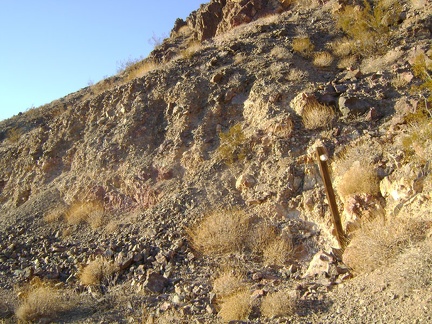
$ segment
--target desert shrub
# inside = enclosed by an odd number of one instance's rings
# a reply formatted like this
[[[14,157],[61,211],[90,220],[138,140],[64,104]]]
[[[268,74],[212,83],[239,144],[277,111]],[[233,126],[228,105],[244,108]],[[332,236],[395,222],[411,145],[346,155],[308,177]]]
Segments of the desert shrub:
[[[274,57],[280,60],[284,60],[291,59],[292,55],[288,48],[281,46],[274,46],[270,52],[271,57]]]
[[[261,256],[264,264],[274,266],[283,266],[289,261],[293,253],[293,246],[291,238],[287,233],[281,233],[280,229],[275,225],[259,218],[250,228],[248,236],[247,234],[249,250],[259,256]]]
[[[96,259],[88,263],[81,271],[79,275],[80,281],[83,285],[98,285],[109,280],[112,275],[119,270],[118,266],[114,263],[103,258],[96,258]]]
[[[246,138],[243,131],[240,123],[237,123],[230,128],[227,132],[222,132],[219,134],[220,140],[220,144],[217,150],[217,154],[220,160],[224,161],[226,164],[230,165],[237,161],[241,161],[245,159],[247,153],[246,142]]]
[[[50,223],[55,222],[59,220],[63,217],[65,216],[66,211],[66,207],[64,206],[59,206],[46,213],[43,218],[45,222]]]
[[[355,161],[351,167],[344,173],[342,177],[339,181],[336,186],[338,192],[343,201],[350,195],[365,193],[366,194],[377,195],[379,192],[379,179],[375,170],[372,165],[368,165],[362,164],[358,161]]]
[[[251,312],[252,308],[250,300],[250,295],[249,291],[245,289],[237,292],[223,299],[220,305],[220,310],[218,314],[224,322],[237,321],[247,320]]]
[[[346,5],[339,11],[334,12],[337,26],[345,32],[349,37],[355,41],[352,51],[363,56],[367,56],[378,53],[383,53],[387,49],[390,37],[390,27],[396,24],[402,10],[402,7],[398,1],[391,1],[383,0],[367,1],[365,0],[362,6],[356,5]]]
[[[229,268],[221,272],[213,282],[213,291],[218,298],[224,298],[234,293],[244,289],[246,286],[246,282],[245,284],[246,279],[244,275],[240,272],[235,269]]]
[[[155,70],[160,66],[155,60],[148,59],[139,62],[129,67],[125,70],[125,75],[124,80],[128,82],[129,81],[133,80],[133,79],[142,77],[148,73],[149,72]]]
[[[275,317],[292,315],[295,311],[296,305],[296,300],[295,293],[289,290],[285,289],[286,290],[281,290],[276,292],[270,293],[263,298],[261,305],[261,314],[266,317],[271,318],[275,318]]]
[[[427,55],[423,52],[419,53],[414,59],[412,64],[412,68],[415,76],[419,77],[423,82],[417,89],[413,89],[418,91],[427,99],[424,104],[424,108],[428,111],[430,117],[432,118],[432,113],[429,107],[432,100],[432,78],[431,74],[432,68],[432,46]]]
[[[335,117],[335,113],[332,107],[322,104],[317,101],[308,101],[301,114],[302,120],[305,128],[310,129],[315,129],[328,126],[331,124]]]
[[[20,139],[21,137],[24,133],[22,129],[16,127],[7,131],[7,137],[9,141],[13,143],[17,143]]]
[[[341,58],[338,62],[337,67],[341,69],[344,69],[352,67],[356,65],[358,60],[356,56],[355,55],[351,55],[346,57]]]
[[[423,109],[419,109],[415,114],[407,117],[410,121],[410,124],[408,128],[408,132],[402,137],[401,143],[405,153],[408,158],[416,158],[422,162],[426,162],[432,160],[432,121],[428,115],[428,112]]]
[[[295,52],[297,52],[302,55],[308,57],[311,55],[314,48],[314,46],[308,36],[302,36],[294,39],[292,43],[292,47]]]
[[[289,81],[298,81],[305,80],[308,76],[308,72],[304,70],[301,70],[297,68],[291,68],[286,78]]]
[[[318,67],[329,67],[332,63],[334,59],[332,55],[328,52],[324,51],[316,53],[315,52],[314,57],[313,64]]]
[[[187,48],[183,49],[180,53],[180,56],[184,59],[191,59],[194,54],[202,47],[202,45],[199,41],[195,40],[188,43]]]
[[[339,57],[344,57],[348,56],[352,54],[355,47],[355,41],[346,37],[342,37],[342,38],[337,39],[328,44],[328,46],[331,50],[333,54]]]
[[[77,300],[71,291],[66,293],[64,290],[55,287],[51,284],[38,279],[32,280],[31,284],[23,289],[19,294],[22,301],[14,313],[19,320],[26,322],[37,322],[38,320],[51,321],[55,320],[55,318],[65,312],[73,309],[77,304]]]
[[[90,201],[88,202],[76,202],[71,205],[68,209],[65,214],[65,219],[67,223],[72,225],[81,223],[82,222],[86,222],[94,229],[95,229],[101,226],[103,222],[104,212],[104,207],[102,203],[98,201]]]
[[[226,211],[221,210],[213,212],[208,215],[194,227],[188,230],[189,237],[193,247],[197,250],[206,255],[216,255],[225,253],[238,252],[242,251],[245,246],[244,242],[248,231],[250,220],[248,215],[244,211],[234,209]]]
[[[263,261],[265,265],[280,266],[284,266],[289,261],[293,254],[293,247],[292,240],[289,238],[281,235],[268,242],[263,248]]]
[[[344,262],[356,272],[369,272],[392,261],[399,254],[413,243],[423,240],[427,231],[432,224],[410,218],[400,219],[401,218],[391,219],[386,221],[382,218],[378,217],[368,223],[364,223],[360,229],[354,232],[354,236],[345,250],[343,257]]]

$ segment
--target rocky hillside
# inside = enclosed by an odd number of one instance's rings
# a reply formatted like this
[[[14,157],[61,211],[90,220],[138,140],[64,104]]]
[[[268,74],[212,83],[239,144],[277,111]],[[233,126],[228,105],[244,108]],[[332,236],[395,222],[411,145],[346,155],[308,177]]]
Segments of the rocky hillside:
[[[53,102],[0,122],[0,318],[5,322],[71,322],[213,323],[237,320],[254,323],[302,322],[319,323],[400,322],[426,322],[432,320],[431,175],[432,6],[429,0],[386,0],[364,1],[211,0],[184,20],[176,20],[171,35],[144,60],[128,66],[123,72]],[[336,239],[330,209],[316,159],[316,147],[325,147],[345,238],[341,245]]]

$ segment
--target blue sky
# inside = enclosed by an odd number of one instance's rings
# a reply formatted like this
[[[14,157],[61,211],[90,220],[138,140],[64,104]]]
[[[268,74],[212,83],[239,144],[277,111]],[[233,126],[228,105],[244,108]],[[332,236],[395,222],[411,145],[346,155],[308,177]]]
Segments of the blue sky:
[[[153,36],[160,37],[169,35],[176,18],[185,18],[194,10],[198,9],[200,4],[209,2],[205,0],[167,0],[161,1],[143,0],[0,0],[0,120],[10,117],[31,107],[37,107],[85,87],[91,81],[95,83],[105,77],[115,75],[120,62],[147,56],[154,46],[149,41]]]

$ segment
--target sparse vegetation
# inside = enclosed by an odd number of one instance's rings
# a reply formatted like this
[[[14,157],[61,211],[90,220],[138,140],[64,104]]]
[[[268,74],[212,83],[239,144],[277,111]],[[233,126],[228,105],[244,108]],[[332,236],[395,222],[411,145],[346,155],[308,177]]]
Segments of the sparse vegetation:
[[[65,214],[65,219],[68,224],[73,225],[78,224],[82,222],[86,222],[90,225],[92,229],[96,229],[102,225],[104,219],[105,209],[102,203],[98,201],[89,201],[87,202],[76,202],[71,205],[67,210]]]
[[[217,154],[221,160],[226,162],[229,166],[235,162],[245,160],[247,152],[246,149],[246,138],[242,129],[241,123],[237,123],[230,128],[226,133],[222,132],[219,134],[220,140],[220,145],[217,150]]]
[[[7,136],[8,140],[12,143],[17,143],[20,139],[23,134],[24,133],[22,129],[16,127],[9,130],[8,129]]]
[[[295,52],[297,52],[301,55],[307,57],[311,56],[312,53],[314,49],[314,46],[308,36],[301,36],[296,38],[295,38],[292,43],[292,47]]]
[[[285,289],[283,290],[277,291],[269,294],[263,298],[261,306],[261,312],[265,317],[270,318],[276,318],[276,317],[292,315],[295,311],[296,305],[296,301],[295,292]]]
[[[399,18],[402,8],[401,4],[397,1],[377,0],[373,1],[363,1],[363,5],[345,5],[341,10],[336,12],[335,15],[337,26],[345,32],[353,41],[345,43],[350,47],[349,52],[362,55],[366,57],[377,54],[384,53],[388,48],[391,27],[395,25]],[[342,50],[348,53],[348,48]]]
[[[189,231],[189,236],[191,240],[193,247],[205,255],[216,255],[226,253],[232,253],[241,252],[244,248],[244,243],[248,231],[250,220],[249,216],[244,211],[238,210],[231,210],[227,211],[216,211],[209,214],[198,224]]]
[[[75,296],[71,291],[65,291],[59,288],[56,288],[52,283],[48,282],[42,281],[36,277],[33,281],[18,294],[22,300],[22,301],[15,313],[16,317],[21,321],[28,322],[51,321],[55,320],[55,318],[65,312],[73,309],[77,303]]]
[[[224,322],[237,321],[247,320],[251,312],[252,308],[250,300],[250,294],[248,290],[244,289],[224,298],[223,299],[220,305],[220,310],[218,314]]]
[[[218,276],[213,283],[213,291],[219,299],[224,298],[233,294],[234,293],[245,289],[246,285],[246,280],[245,276],[236,269],[228,268],[221,272]]]
[[[334,59],[332,55],[329,52],[323,51],[314,54],[314,58],[313,62],[315,66],[320,67],[329,67],[332,63]]]
[[[370,222],[364,223],[360,229],[354,232],[354,236],[344,253],[343,258],[344,262],[355,270],[357,273],[367,271],[369,272],[381,266],[386,265],[394,261],[395,256],[399,254],[413,243],[422,240],[431,224],[409,218],[404,219],[396,218],[385,220],[380,216]]]
[[[364,193],[373,195],[377,195],[379,192],[379,180],[376,172],[372,166],[370,165],[361,164],[359,161],[355,161],[351,167],[346,171],[340,180],[337,185],[337,190],[342,200],[351,195],[356,194]]]
[[[92,261],[87,265],[83,268],[79,275],[80,281],[83,285],[89,286],[94,285],[98,285],[102,283],[107,283],[113,274],[119,270],[118,266],[116,264],[101,257],[99,257]]]
[[[183,49],[180,53],[180,56],[184,59],[191,59],[196,52],[202,47],[201,43],[198,41],[195,40],[188,43],[187,48]]]
[[[335,113],[332,107],[322,104],[317,101],[310,100],[303,109],[302,114],[301,114],[304,126],[308,129],[315,129],[329,126],[333,121],[335,117]]]

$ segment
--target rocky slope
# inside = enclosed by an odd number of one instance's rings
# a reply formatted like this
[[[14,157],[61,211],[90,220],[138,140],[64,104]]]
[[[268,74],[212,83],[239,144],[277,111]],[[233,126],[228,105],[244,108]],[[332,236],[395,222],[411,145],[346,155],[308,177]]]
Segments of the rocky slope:
[[[419,88],[428,72],[431,43],[431,5],[429,1],[402,1],[399,8],[390,7],[399,17],[387,26],[388,42],[375,53],[355,53],[347,65],[335,53],[344,45],[336,42],[348,34],[338,28],[335,17],[349,6],[350,1],[305,1],[295,5],[288,1],[242,0],[214,0],[192,13],[186,21],[177,20],[170,36],[142,62],[98,84],[0,123],[0,279],[0,316],[7,322],[17,320],[69,322],[214,322],[238,319],[254,322],[312,322],[427,321],[431,319],[430,294],[431,195],[430,174],[431,143],[429,106],[420,95],[428,95],[427,88]],[[193,244],[195,227],[208,215],[224,214],[228,225],[236,210],[248,215],[252,243],[230,253],[208,253]],[[333,171],[339,207],[350,242],[344,254],[334,236],[329,207],[315,157],[316,146],[326,147]],[[236,303],[216,289],[224,267],[243,274],[241,281],[246,288],[247,313],[239,311]],[[254,250],[267,239],[255,235],[262,226],[276,233],[275,240],[289,240],[291,251]],[[290,312],[270,312],[263,306],[276,292],[287,292],[295,305]],[[31,300],[35,291],[42,294],[44,290],[57,292],[41,306]],[[295,41],[307,38],[314,48],[300,49]],[[325,51],[333,58],[324,64],[316,58]],[[418,73],[418,58],[425,60],[426,74]],[[90,279],[87,270],[99,262]]]

